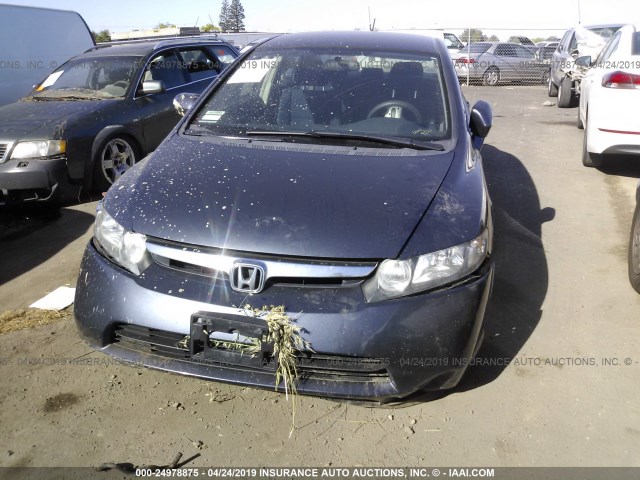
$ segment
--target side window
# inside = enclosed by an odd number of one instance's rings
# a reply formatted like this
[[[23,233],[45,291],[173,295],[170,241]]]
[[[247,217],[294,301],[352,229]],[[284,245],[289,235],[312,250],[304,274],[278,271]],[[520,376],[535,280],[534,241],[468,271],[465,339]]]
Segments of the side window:
[[[506,45],[499,45],[495,47],[494,54],[497,56],[507,56],[507,54]]]
[[[228,47],[224,45],[216,45],[214,46],[209,46],[208,49],[210,54],[214,56],[220,64],[222,70],[227,66],[233,62],[237,56],[235,52]]]
[[[176,54],[173,50],[168,50],[154,56],[148,64],[143,75],[143,81],[153,80],[162,82],[166,90],[174,88],[186,83],[187,79],[183,68]]]
[[[602,50],[600,54],[596,60],[596,65],[601,65],[616,51],[620,41],[621,34],[617,33],[612,37]]]
[[[515,46],[516,54],[517,57],[527,59],[533,59],[534,55],[531,51],[524,47],[520,46]]]
[[[214,77],[220,72],[221,68],[218,62],[204,48],[196,47],[184,47],[178,50],[182,60],[182,65],[187,72],[192,82]]]
[[[447,47],[447,48],[454,49],[459,49],[463,48],[463,46],[457,38],[456,36],[450,33],[445,33],[443,34],[444,40],[444,42]]]
[[[563,52],[568,50],[568,46],[570,39],[570,38],[573,33],[573,31],[569,30],[571,31],[566,32],[558,46],[558,52]]]
[[[514,57],[518,56],[516,54],[515,45],[503,44],[497,46],[495,51],[497,56]]]
[[[573,32],[571,38],[570,44],[569,45],[568,52],[570,53],[577,49],[577,39],[575,33],[576,32]]]

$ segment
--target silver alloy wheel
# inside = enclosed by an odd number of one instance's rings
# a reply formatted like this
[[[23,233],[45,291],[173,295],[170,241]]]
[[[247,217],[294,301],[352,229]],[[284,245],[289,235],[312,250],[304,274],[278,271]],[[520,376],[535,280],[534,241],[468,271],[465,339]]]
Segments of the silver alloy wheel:
[[[121,138],[114,138],[107,142],[103,148],[100,158],[101,166],[101,171],[105,178],[110,184],[114,183],[117,179],[136,163],[136,158],[135,153],[131,145],[125,140]]]
[[[489,68],[484,74],[484,81],[485,85],[491,86],[495,86],[498,84],[499,80],[499,71],[495,68]]]

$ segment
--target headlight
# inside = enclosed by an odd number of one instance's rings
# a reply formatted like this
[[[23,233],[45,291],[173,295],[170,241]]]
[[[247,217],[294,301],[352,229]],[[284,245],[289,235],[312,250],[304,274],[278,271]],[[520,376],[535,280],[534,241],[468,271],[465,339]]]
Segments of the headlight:
[[[385,260],[379,266],[374,276],[363,285],[363,291],[367,302],[371,302],[395,298],[430,289],[456,281],[472,273],[480,267],[487,256],[489,248],[489,232],[486,228],[479,236],[470,242],[410,259],[404,260]]]
[[[103,253],[110,258],[113,262],[139,276],[151,263],[150,256],[146,248],[146,236],[142,234],[130,232],[126,230],[119,224],[99,205],[97,209],[96,219],[94,229],[94,239]]]
[[[63,140],[49,140],[47,141],[36,141],[20,142],[15,146],[11,155],[11,159],[19,159],[42,158],[50,157],[63,154],[66,150],[66,142]]]

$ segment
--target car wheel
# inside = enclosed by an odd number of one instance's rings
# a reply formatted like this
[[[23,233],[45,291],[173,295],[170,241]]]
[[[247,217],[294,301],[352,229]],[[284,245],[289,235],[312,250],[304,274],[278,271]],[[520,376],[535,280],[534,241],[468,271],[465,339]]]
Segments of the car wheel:
[[[582,158],[582,162],[585,167],[600,167],[602,164],[602,154],[590,153],[587,149],[588,137],[587,120],[588,120],[585,116],[584,134],[583,139]]]
[[[94,161],[94,189],[98,192],[104,192],[123,174],[137,162],[139,155],[137,146],[129,137],[121,136],[111,138],[104,142],[98,150],[97,157]]]
[[[628,267],[629,279],[632,286],[639,294],[640,292],[640,201],[636,206],[633,219],[630,238],[628,257]]]
[[[547,92],[549,97],[557,97],[558,95],[558,87],[554,84],[552,80],[549,71],[548,81],[547,86],[548,84],[548,92]]]
[[[558,99],[557,104],[559,108],[571,108],[576,106],[576,97],[573,92],[573,82],[569,77],[564,77],[561,81],[558,90]]]
[[[490,86],[495,86],[499,83],[500,76],[498,68],[494,67],[490,67],[483,75],[483,85]]]

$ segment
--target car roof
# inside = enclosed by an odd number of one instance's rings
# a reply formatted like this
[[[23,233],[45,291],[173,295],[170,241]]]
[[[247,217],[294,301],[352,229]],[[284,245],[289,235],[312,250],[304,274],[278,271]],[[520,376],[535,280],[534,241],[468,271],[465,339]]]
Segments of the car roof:
[[[325,31],[321,32],[313,32],[293,33],[274,37],[266,41],[263,45],[278,47],[296,47],[301,48],[321,45],[330,48],[348,47],[353,48],[377,48],[387,50],[397,50],[421,53],[427,52],[439,52],[446,51],[443,41],[433,37],[410,33],[371,31]]]
[[[129,41],[121,41],[105,43],[100,44],[85,51],[81,56],[110,56],[114,55],[123,56],[143,56],[162,48],[199,45],[218,45],[231,46],[229,43],[216,37],[211,36],[209,37],[183,37],[172,39],[149,39]]]

